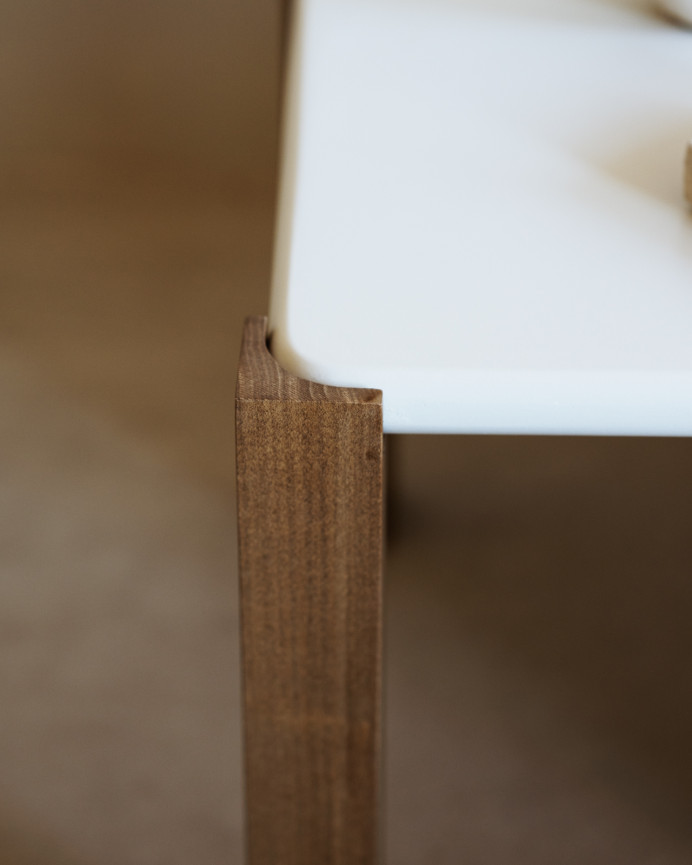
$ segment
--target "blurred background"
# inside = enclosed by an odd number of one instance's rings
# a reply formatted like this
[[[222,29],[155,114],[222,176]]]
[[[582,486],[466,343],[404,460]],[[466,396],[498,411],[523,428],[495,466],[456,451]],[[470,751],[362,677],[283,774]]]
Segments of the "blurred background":
[[[104,0],[6,0],[0,6],[0,673],[0,862],[21,865],[173,865],[242,863],[242,818],[233,442],[234,376],[242,319],[267,308],[275,181],[279,9],[277,0]],[[387,861],[392,865],[467,863],[686,863],[692,862],[692,628],[691,441],[405,437],[397,449],[399,535],[390,548],[387,568],[386,809]]]

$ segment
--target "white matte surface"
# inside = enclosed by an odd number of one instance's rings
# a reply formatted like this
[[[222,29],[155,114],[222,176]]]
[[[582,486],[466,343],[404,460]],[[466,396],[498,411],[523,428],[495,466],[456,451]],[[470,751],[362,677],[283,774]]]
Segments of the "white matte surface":
[[[270,319],[273,352],[285,367],[304,377],[332,384],[382,388],[387,432],[487,432],[692,435],[692,221],[682,198],[682,167],[686,143],[692,135],[692,36],[647,11],[649,3],[621,0],[298,0],[289,73],[278,230]]]

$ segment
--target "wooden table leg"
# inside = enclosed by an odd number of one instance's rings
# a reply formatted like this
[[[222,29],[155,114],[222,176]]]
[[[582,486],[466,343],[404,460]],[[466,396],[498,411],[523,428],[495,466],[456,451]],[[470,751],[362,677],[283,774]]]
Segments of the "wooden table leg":
[[[372,865],[376,862],[380,744],[382,542],[382,416],[380,391],[326,387],[296,378],[281,369],[266,348],[266,319],[253,317],[245,325],[236,399],[238,504],[244,678],[247,824],[250,865]]]

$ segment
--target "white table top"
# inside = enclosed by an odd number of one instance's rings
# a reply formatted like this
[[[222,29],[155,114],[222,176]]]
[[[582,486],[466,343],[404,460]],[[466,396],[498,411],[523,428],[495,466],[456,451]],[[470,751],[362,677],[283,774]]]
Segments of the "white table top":
[[[292,373],[328,384],[382,388],[387,432],[590,433],[597,434],[692,435],[692,218],[682,196],[684,151],[692,132],[692,35],[648,11],[645,0],[297,0],[289,61],[279,213],[270,316],[272,353]]]

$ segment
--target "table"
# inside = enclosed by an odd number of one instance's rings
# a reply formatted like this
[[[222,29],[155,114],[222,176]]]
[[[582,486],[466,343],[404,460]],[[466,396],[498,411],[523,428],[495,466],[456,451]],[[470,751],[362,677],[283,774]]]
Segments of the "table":
[[[252,318],[246,328],[237,393],[238,486],[245,677],[249,847],[251,863],[370,863],[376,861],[380,706],[383,433],[528,433],[692,435],[692,223],[682,196],[682,164],[687,141],[692,135],[692,47],[689,37],[637,0],[562,0],[302,0],[294,2],[287,60],[280,195],[269,323]]]

